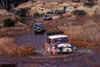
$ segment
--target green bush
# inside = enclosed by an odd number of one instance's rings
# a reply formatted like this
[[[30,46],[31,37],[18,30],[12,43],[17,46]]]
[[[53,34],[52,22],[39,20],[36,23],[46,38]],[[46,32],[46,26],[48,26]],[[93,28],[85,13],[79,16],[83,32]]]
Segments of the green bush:
[[[20,18],[20,22],[26,24],[26,19],[24,18]]]
[[[71,12],[73,13],[71,14],[77,15],[75,16],[79,16],[82,15],[80,16],[86,15],[88,15],[86,14],[88,13],[83,10],[75,10]]]
[[[38,16],[41,17],[42,17],[46,14],[43,13]]]
[[[24,9],[17,10],[16,14],[21,17],[26,17],[27,15],[27,10],[23,8]]]
[[[11,27],[15,25],[15,21],[14,21],[9,18],[10,19],[5,19],[3,22],[4,27]]]
[[[47,12],[47,14],[51,14],[51,12]]]
[[[44,9],[41,9],[41,11],[44,11]]]
[[[42,4],[45,5],[45,3]]]
[[[74,6],[74,8],[77,8],[77,6]]]
[[[41,15],[38,13],[34,13],[34,17],[39,17]]]
[[[43,8],[43,6],[40,7]]]
[[[65,5],[63,9],[66,10],[67,5],[66,7]]]

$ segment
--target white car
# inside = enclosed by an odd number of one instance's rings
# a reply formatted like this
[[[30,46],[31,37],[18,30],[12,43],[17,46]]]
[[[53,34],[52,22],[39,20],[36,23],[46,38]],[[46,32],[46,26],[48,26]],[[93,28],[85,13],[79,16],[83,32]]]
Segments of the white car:
[[[43,20],[52,20],[52,16],[49,14],[47,14],[43,16]]]
[[[47,39],[45,43],[45,49],[50,53],[55,54],[53,55],[60,53],[70,53],[76,51],[76,49],[77,49],[75,45],[71,44],[71,42],[68,36],[64,35],[62,35],[63,32],[51,32],[53,33],[48,33],[46,34],[50,36],[47,37]],[[62,34],[60,34],[60,33],[61,33]],[[53,34],[53,35],[52,36],[52,34]]]
[[[74,7],[73,7],[69,6],[71,7],[66,7],[65,9],[66,11],[72,9],[74,9]]]

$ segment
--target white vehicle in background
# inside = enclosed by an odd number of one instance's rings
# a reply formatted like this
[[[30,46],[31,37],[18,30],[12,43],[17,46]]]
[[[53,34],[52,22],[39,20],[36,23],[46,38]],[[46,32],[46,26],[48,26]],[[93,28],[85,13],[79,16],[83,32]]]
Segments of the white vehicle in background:
[[[71,7],[66,7],[65,9],[66,11],[72,9],[74,9],[74,7],[70,6]]]
[[[47,14],[43,16],[43,20],[52,20],[52,16],[49,14]]]
[[[37,33],[44,32],[45,31],[44,28],[43,23],[35,23],[34,26],[34,32]]]

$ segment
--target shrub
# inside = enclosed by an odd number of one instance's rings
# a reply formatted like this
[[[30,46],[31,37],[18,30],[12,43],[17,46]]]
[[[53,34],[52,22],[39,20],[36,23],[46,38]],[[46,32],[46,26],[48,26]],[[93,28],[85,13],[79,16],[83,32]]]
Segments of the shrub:
[[[74,2],[82,2],[79,0],[71,0]]]
[[[41,17],[42,17],[46,14],[43,13],[38,16]]]
[[[71,14],[77,15],[75,16],[79,16],[82,15],[80,16],[86,15],[88,15],[86,14],[88,13],[83,10],[75,10],[71,12],[73,13]]]
[[[4,27],[11,27],[15,25],[15,22],[9,18],[10,19],[5,19],[3,23]]]
[[[51,14],[51,12],[47,12],[47,14]]]
[[[25,18],[21,18],[20,21],[22,23],[26,24],[26,19]]]
[[[42,4],[45,5],[45,3]]]
[[[63,9],[66,10],[67,5],[66,7],[65,5]]]
[[[43,8],[43,6],[40,7]]]
[[[39,17],[41,15],[38,13],[34,13],[34,17]]]
[[[74,8],[77,8],[77,6],[74,6]]]
[[[83,7],[84,6],[88,7],[92,7],[96,4],[94,3],[84,3]]]
[[[41,9],[41,11],[44,11],[44,9]]]
[[[27,10],[23,8],[24,9],[17,10],[16,14],[21,17],[25,17],[27,14]]]

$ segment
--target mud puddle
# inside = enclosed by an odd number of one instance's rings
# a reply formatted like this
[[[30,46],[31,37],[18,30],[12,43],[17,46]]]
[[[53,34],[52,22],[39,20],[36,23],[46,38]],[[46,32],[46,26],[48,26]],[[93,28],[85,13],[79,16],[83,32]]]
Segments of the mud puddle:
[[[10,63],[15,63],[16,64],[17,63],[16,67],[52,67],[50,66],[55,67],[95,67],[93,66],[99,67],[100,66],[99,62],[100,64],[100,61],[99,56],[100,56],[99,52],[95,51],[92,50],[92,52],[84,53],[86,54],[79,53],[67,54],[53,55],[46,55],[42,56],[44,55],[41,56],[37,55],[33,56],[21,57],[23,58],[19,57],[5,58],[0,59],[1,62],[1,59],[3,64],[3,62]],[[88,50],[87,48],[86,50]]]
[[[47,33],[36,34],[33,32],[27,34],[26,35],[18,36],[15,37],[15,41],[19,44],[18,45],[24,44],[22,45],[26,45],[38,47],[44,47],[47,35],[45,34]]]

